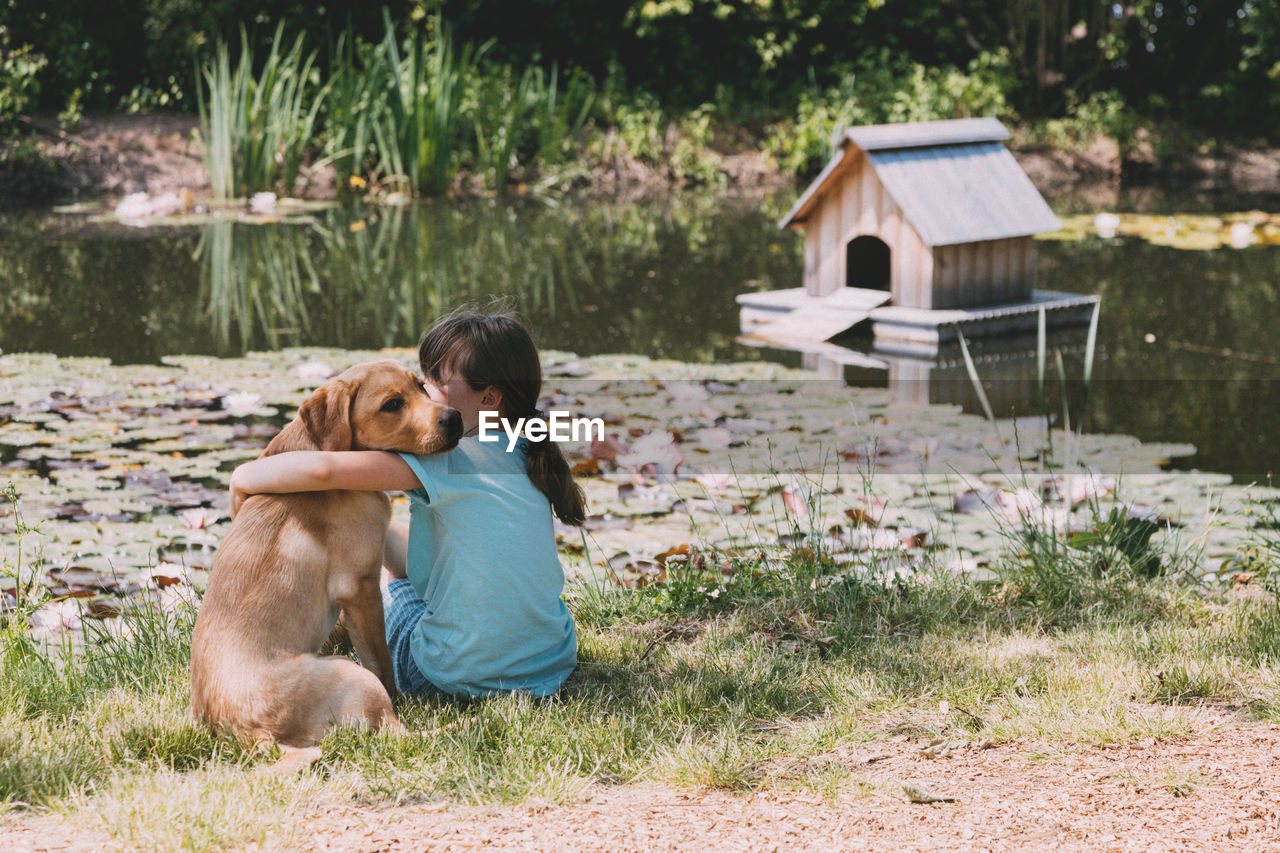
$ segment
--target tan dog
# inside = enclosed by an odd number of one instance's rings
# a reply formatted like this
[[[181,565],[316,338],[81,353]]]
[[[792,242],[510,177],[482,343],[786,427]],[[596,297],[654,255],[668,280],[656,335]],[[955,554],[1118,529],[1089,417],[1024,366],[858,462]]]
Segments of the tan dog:
[[[391,504],[383,492],[335,491],[250,496],[240,508],[216,555],[191,642],[191,713],[216,728],[231,731],[244,740],[261,744],[278,743],[287,753],[281,764],[305,764],[319,757],[317,745],[331,725],[362,723],[375,730],[399,724],[389,699],[395,690],[378,583]],[[446,451],[456,445],[462,430],[459,412],[432,402],[418,379],[399,363],[384,361],[357,365],[325,383],[303,402],[296,417],[268,444],[263,456],[295,450],[397,450],[422,454]],[[340,615],[363,667],[346,658],[317,656]]]

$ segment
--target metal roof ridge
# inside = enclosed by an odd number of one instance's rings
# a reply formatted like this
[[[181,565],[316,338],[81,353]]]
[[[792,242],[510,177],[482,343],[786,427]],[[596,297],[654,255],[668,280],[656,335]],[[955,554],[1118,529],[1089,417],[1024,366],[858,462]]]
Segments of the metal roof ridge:
[[[841,143],[849,143],[867,151],[929,147],[966,144],[978,142],[1003,142],[1011,138],[1010,131],[996,118],[966,118],[920,122],[857,126],[846,128],[841,136]]]

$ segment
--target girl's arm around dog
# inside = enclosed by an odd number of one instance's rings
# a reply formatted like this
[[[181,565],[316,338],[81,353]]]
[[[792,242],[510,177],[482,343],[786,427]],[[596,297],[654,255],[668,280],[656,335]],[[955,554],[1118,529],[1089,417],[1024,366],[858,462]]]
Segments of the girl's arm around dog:
[[[231,514],[233,519],[245,499],[256,494],[272,494],[331,490],[388,491],[420,488],[421,484],[409,466],[396,454],[383,451],[294,451],[260,458],[239,466],[233,473],[230,484]]]

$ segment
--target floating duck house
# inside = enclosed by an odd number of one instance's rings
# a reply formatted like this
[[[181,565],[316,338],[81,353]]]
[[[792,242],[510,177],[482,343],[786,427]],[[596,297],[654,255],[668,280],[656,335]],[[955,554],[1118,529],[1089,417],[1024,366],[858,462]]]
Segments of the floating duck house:
[[[804,287],[787,290],[739,295],[744,330],[766,340],[820,342],[869,320],[878,343],[896,341],[908,349],[930,348],[964,333],[968,337],[1035,327],[1042,308],[1050,325],[1087,320],[1097,297],[1034,291],[1035,234],[1059,230],[1060,223],[1004,144],[1009,132],[995,119],[957,120],[847,128],[840,137],[836,154],[779,223],[779,228],[804,230]]]

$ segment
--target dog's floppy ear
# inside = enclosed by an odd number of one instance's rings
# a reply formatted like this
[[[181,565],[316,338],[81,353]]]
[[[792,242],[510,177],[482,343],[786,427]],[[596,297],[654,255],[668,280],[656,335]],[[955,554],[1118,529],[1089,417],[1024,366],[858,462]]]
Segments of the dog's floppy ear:
[[[350,384],[342,380],[331,380],[321,386],[303,402],[299,410],[299,417],[319,449],[329,451],[348,450],[352,448],[353,435],[350,420],[350,406],[353,392]]]

